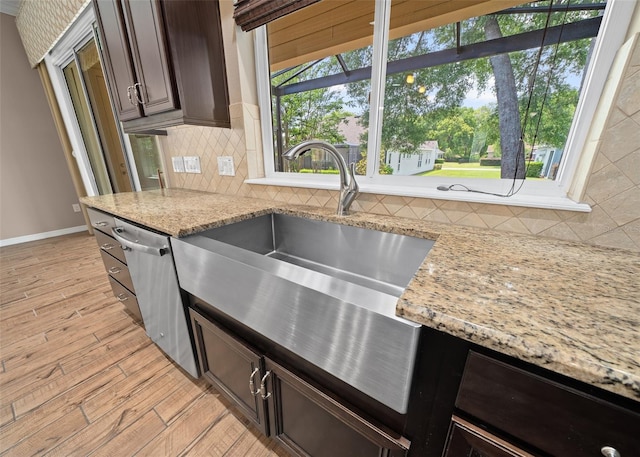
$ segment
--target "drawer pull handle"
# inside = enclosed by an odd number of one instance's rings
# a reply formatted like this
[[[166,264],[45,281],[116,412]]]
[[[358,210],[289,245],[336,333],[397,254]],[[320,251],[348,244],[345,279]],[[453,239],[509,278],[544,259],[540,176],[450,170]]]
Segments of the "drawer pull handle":
[[[601,452],[603,456],[608,457],[621,457],[621,455],[618,451],[618,450],[610,446],[605,446],[601,448]]]
[[[260,389],[255,389],[254,376],[259,372],[259,368],[255,368],[251,374],[250,377],[249,382],[249,386],[250,392],[253,396],[257,396],[260,392]]]
[[[124,293],[121,293],[117,295],[116,298],[121,302],[127,301],[129,297]]]
[[[268,370],[261,380],[260,389],[260,393],[263,400],[267,399],[271,396],[271,392],[267,392],[266,385],[265,385],[268,378],[271,374],[272,373]]]
[[[121,272],[122,270],[121,268],[116,266],[117,267],[113,267],[109,268],[108,272],[112,274],[117,274]]]
[[[106,243],[102,245],[101,248],[102,249],[106,251],[112,250],[115,246],[114,245],[109,243]]]
[[[94,223],[94,226],[97,227],[107,227],[109,225],[108,222],[102,221],[101,221]]]

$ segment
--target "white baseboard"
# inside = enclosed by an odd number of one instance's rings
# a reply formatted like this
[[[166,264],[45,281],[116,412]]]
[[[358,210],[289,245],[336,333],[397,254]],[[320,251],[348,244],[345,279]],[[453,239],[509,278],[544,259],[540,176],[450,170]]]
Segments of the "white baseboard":
[[[88,230],[86,225],[79,226],[73,227],[29,235],[0,240],[0,247],[12,245],[49,238],[80,232]]]

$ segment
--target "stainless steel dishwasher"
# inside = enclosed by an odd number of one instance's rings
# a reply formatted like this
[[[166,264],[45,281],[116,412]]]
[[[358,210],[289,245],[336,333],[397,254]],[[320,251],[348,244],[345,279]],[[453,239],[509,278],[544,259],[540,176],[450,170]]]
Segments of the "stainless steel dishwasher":
[[[112,229],[112,234],[123,247],[137,297],[147,334],[164,352],[193,377],[198,377],[199,375],[188,327],[185,311],[179,287],[169,239],[167,236],[152,232],[116,218],[116,227]]]

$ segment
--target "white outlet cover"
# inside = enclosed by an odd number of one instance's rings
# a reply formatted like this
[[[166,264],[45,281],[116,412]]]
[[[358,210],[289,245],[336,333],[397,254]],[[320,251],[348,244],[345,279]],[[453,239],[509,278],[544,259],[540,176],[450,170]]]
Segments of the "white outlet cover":
[[[185,166],[184,162],[183,157],[172,157],[171,160],[172,158],[173,171],[177,173],[184,173],[185,171]]]
[[[229,156],[222,156],[217,158],[219,174],[221,176],[235,176],[235,170],[234,166],[233,157]]]
[[[198,156],[185,156],[184,159],[183,157],[184,161],[185,171],[188,173],[201,173],[200,160]]]

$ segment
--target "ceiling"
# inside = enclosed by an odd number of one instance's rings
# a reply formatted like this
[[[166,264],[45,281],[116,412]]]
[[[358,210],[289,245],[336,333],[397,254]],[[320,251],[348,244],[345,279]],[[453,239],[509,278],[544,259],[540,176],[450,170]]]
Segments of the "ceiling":
[[[268,24],[270,62],[272,71],[278,70],[361,47],[371,45],[373,37],[373,21],[375,2],[370,0],[323,0]],[[527,0],[393,0],[391,8],[390,39],[393,39],[419,31],[426,30],[472,17],[487,14],[520,4]]]

